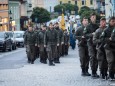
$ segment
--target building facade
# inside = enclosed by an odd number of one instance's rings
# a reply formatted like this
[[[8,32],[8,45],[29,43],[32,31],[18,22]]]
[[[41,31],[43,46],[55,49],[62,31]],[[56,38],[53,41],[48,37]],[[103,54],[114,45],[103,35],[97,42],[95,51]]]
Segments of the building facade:
[[[54,12],[54,7],[59,4],[58,0],[44,0],[44,8],[48,10],[50,12]]]
[[[11,11],[12,17],[11,15],[12,20],[9,21],[12,22],[11,27],[8,29],[13,30],[20,30],[20,18],[21,14],[20,7],[20,1],[18,0],[9,0],[9,11]]]
[[[111,1],[113,8],[113,16],[115,16],[115,0],[111,0]]]
[[[59,4],[68,3],[72,4],[76,4],[79,8],[79,9],[84,6],[87,6],[92,9],[96,9],[97,4],[96,6],[96,0],[59,0]]]
[[[5,31],[9,30],[9,22],[8,9],[8,0],[0,0],[0,31]]]
[[[108,22],[110,17],[113,16],[113,7],[111,1],[112,0],[105,0],[105,14],[107,22]]]

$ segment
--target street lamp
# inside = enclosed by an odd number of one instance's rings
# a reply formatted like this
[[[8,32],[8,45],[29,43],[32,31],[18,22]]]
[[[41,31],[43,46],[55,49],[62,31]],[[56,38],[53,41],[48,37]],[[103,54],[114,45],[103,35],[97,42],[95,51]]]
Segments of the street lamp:
[[[10,25],[10,32],[12,29],[12,13],[10,9],[9,13],[9,17]]]

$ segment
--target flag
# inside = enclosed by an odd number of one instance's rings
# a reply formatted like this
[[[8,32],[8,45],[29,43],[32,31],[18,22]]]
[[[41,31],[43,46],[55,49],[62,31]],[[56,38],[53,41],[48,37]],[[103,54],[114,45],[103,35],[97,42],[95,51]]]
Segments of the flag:
[[[65,23],[64,14],[62,12],[62,17],[60,22],[60,26],[62,30],[65,30]]]

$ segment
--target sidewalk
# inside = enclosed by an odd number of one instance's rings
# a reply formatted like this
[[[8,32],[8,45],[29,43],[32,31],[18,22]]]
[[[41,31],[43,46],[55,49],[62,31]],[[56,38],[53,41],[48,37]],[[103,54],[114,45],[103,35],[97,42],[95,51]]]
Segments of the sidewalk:
[[[71,50],[70,48],[69,53],[69,55],[64,57],[61,57],[61,64],[55,64],[57,65],[53,67],[46,65],[48,64],[42,64],[38,61],[40,60],[36,60],[35,64],[28,64],[21,68],[17,69],[12,69],[0,70],[0,86],[115,86],[115,82],[105,81],[104,81],[100,79],[93,79],[90,77],[82,77],[81,75],[80,62],[79,64],[78,50]]]

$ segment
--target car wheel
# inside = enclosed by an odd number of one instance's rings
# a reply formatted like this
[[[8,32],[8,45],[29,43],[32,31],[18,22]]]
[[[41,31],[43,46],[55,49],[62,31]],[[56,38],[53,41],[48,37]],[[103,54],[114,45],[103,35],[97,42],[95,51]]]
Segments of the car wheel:
[[[12,51],[12,46],[11,44],[9,51]]]
[[[5,48],[1,51],[5,52],[6,50],[6,48]]]

